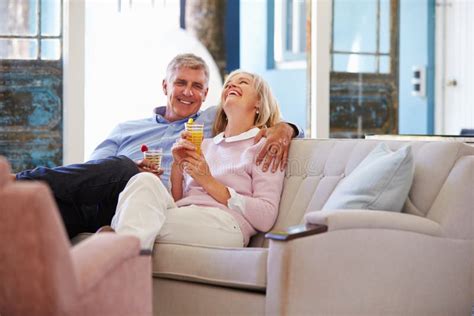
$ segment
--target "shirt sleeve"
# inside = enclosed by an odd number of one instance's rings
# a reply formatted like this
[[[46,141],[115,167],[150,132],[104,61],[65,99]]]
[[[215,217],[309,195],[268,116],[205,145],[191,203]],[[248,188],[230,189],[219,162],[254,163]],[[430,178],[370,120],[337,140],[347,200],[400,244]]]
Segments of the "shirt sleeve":
[[[121,130],[120,125],[117,125],[112,131],[106,139],[98,145],[89,158],[89,160],[93,160],[102,159],[112,156],[116,156],[118,152],[119,146],[121,143]]]
[[[274,173],[269,170],[264,173],[261,169],[261,165],[258,167],[254,162],[252,165],[252,184],[253,192],[252,196],[248,196],[240,195],[239,199],[244,202],[239,202],[242,208],[242,214],[253,227],[261,232],[265,232],[271,229],[274,224],[278,214],[278,209],[283,186],[284,172],[279,169]]]
[[[281,122],[285,123],[289,125],[293,128],[294,132],[294,138],[304,138],[305,136],[304,131],[301,127],[294,123],[288,121],[283,118],[282,118]]]
[[[229,208],[239,212],[239,213],[243,214],[245,207],[245,196],[242,195],[238,193],[233,189],[229,187],[226,188],[230,191],[229,192],[231,197],[229,199],[227,203],[227,205]]]
[[[303,138],[305,137],[304,130],[302,128],[295,124],[290,122],[286,122],[285,120],[285,124],[286,123],[292,127],[295,133],[294,139],[295,138]]]

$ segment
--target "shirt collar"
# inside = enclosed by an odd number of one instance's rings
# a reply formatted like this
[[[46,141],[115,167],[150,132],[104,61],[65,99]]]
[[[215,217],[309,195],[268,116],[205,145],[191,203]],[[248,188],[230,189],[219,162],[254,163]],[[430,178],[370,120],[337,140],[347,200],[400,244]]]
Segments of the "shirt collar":
[[[213,143],[217,144],[221,143],[224,139],[227,143],[233,142],[250,139],[256,136],[260,130],[259,128],[255,127],[251,129],[238,135],[229,137],[224,137],[224,132],[222,132],[217,135],[213,138]]]
[[[164,116],[166,112],[166,106],[162,106],[154,108],[153,112],[154,112],[157,123],[180,123],[187,122],[189,118],[193,118],[193,120],[195,120],[201,115],[201,111],[199,111],[195,114],[189,117],[185,118],[184,119],[172,122],[168,121]]]

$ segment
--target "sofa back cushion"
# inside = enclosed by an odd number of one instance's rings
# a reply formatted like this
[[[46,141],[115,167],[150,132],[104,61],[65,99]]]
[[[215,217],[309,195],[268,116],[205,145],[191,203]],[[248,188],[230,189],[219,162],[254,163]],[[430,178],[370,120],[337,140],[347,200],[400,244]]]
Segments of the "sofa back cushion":
[[[350,174],[346,176],[341,180],[324,205],[322,210],[329,211],[339,209],[359,209],[382,210],[400,212],[406,199],[413,180],[414,168],[413,156],[410,146],[405,146],[396,151],[391,151],[387,144],[383,143],[379,143]]]
[[[444,222],[448,223],[448,209],[443,209],[442,201],[435,201],[440,193],[447,190],[445,183],[456,164],[461,162],[461,156],[474,156],[474,147],[459,142],[393,141],[345,139],[303,139],[292,141],[279,211],[279,215],[274,227],[281,228],[304,223],[303,215],[310,211],[321,210],[341,179],[350,174],[369,153],[381,142],[386,143],[393,152],[409,144],[413,152],[415,167],[413,182],[402,212],[432,218],[438,221],[443,218]],[[250,246],[268,246],[262,233],[252,238]],[[443,201],[449,201],[457,198],[446,191],[447,197],[443,197]],[[433,206],[437,206],[433,210],[434,214],[429,214]],[[450,223],[451,227],[462,225]],[[463,166],[464,170],[468,170],[470,166]],[[467,179],[460,179],[461,183]]]

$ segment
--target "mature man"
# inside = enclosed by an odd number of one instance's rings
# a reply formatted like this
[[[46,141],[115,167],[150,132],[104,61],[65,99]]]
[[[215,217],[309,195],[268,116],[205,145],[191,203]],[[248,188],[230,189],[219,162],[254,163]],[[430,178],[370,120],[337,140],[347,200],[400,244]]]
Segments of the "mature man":
[[[94,232],[100,227],[109,224],[114,214],[119,195],[130,178],[137,173],[152,170],[149,161],[142,160],[141,143],[151,148],[163,148],[162,169],[159,174],[164,183],[168,183],[170,167],[172,160],[170,148],[184,129],[184,123],[190,118],[205,126],[205,137],[210,137],[212,125],[216,111],[216,106],[203,111],[199,111],[208,93],[209,72],[208,67],[201,58],[192,54],[177,55],[169,64],[166,76],[162,84],[163,91],[167,98],[167,106],[155,108],[153,117],[145,119],[126,122],[118,125],[104,142],[100,144],[92,154],[90,162],[53,168],[41,167],[16,174],[16,180],[45,180],[52,189],[68,233],[71,238],[81,232]],[[257,163],[263,162],[262,168],[266,171],[271,166],[274,172],[278,167],[285,168],[290,140],[294,136],[303,133],[288,124],[279,122],[274,128],[263,130],[256,137],[256,142],[262,137],[267,137],[266,145],[257,158]]]

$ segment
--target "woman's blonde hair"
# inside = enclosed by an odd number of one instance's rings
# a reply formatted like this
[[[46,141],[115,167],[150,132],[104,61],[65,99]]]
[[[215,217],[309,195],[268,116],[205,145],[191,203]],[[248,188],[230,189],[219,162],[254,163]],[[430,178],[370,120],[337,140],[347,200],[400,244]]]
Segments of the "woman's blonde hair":
[[[244,74],[250,76],[252,79],[252,85],[257,92],[260,106],[254,120],[254,126],[259,128],[266,127],[271,127],[280,121],[280,112],[277,100],[273,95],[269,86],[263,78],[258,75],[241,70],[235,70],[229,74],[224,84],[224,89],[230,80],[234,77],[240,74]],[[217,112],[213,127],[213,132],[214,136],[224,131],[227,124],[227,117],[223,108],[224,103],[223,96],[224,90],[221,97],[221,101],[219,106]]]

